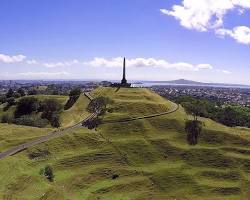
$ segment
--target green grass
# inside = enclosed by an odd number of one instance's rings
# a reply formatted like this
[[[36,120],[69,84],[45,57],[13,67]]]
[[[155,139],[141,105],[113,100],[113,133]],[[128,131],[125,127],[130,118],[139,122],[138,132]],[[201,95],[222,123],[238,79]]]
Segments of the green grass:
[[[80,95],[80,96],[75,104],[68,110],[62,112],[61,117],[61,122],[63,127],[66,127],[71,126],[83,120],[89,114],[86,110],[87,107],[89,103],[89,101],[84,95]]]
[[[26,126],[22,126],[13,124],[8,124],[0,123],[0,152],[6,150],[11,147],[21,144],[45,135],[54,130],[50,127],[46,128],[39,128]],[[61,120],[62,128],[68,127],[73,125],[81,121],[89,114],[86,110],[87,104],[88,106],[89,100],[83,95],[81,95],[75,104],[69,110],[65,111],[63,110],[60,116]],[[35,95],[35,97],[42,101],[46,99],[53,99],[58,101],[61,105],[65,104],[68,98],[67,96],[51,95]],[[14,116],[15,106],[11,107],[8,111],[3,111],[4,105],[0,105],[0,119],[2,114],[10,113],[8,114]]]
[[[249,200],[250,192],[250,130],[246,128],[229,128],[207,119],[203,119],[205,126],[198,145],[193,147],[187,145],[184,129],[185,120],[189,118],[181,107],[177,112],[168,115],[155,118],[122,123],[101,125],[97,130],[90,131],[85,128],[78,129],[64,136],[36,146],[0,161],[0,171],[3,172],[0,179],[0,199],[85,199],[118,200],[147,199],[210,200]],[[152,114],[152,104],[156,113],[166,111],[171,106],[170,102],[145,89],[121,89],[116,92],[114,88],[99,88],[92,93],[96,96],[103,95],[111,97],[115,102],[109,107],[115,110],[111,113],[107,113],[104,118],[123,117],[129,115],[139,116],[146,114]],[[54,168],[55,180],[52,184],[39,174],[40,169],[48,164]],[[44,150],[51,152],[48,156],[37,158],[32,160],[28,158],[28,153]],[[129,109],[121,108],[121,102],[128,105]],[[129,107],[129,104],[139,106],[140,109]],[[115,174],[119,174],[118,178],[113,181],[112,177]]]

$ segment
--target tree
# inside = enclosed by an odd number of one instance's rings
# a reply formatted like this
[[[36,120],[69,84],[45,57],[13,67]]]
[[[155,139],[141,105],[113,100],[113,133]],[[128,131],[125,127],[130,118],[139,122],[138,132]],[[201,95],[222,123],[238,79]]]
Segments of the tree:
[[[94,113],[99,113],[97,114],[102,115],[106,112],[107,106],[110,102],[111,103],[113,102],[107,97],[100,96],[102,97],[98,97],[92,100],[89,104],[87,108],[88,111]]]
[[[91,119],[86,120],[88,121],[83,122],[83,124],[81,124],[91,130],[96,128],[97,126],[101,124],[101,120],[97,117],[95,117]]]
[[[240,115],[233,107],[229,106],[230,107],[226,107],[221,113],[218,113],[218,116],[219,122],[228,126],[235,126],[239,124],[238,122],[239,116]]]
[[[52,116],[50,121],[52,126],[56,128],[59,128],[61,125],[60,120],[60,116],[59,115],[54,113]]]
[[[185,102],[181,105],[183,105],[187,113],[192,115],[193,116],[195,121],[199,120],[198,119],[198,116],[202,116],[202,117],[206,115],[206,113],[205,115],[206,111],[204,106],[201,101],[196,100],[196,101],[192,103],[188,102]]]
[[[57,112],[62,109],[62,108],[61,104],[57,101],[52,99],[47,99],[43,101],[41,105],[42,117],[43,118],[45,118],[49,120],[50,121],[52,117],[52,115],[56,112]]]
[[[51,166],[47,165],[44,170],[44,176],[48,178],[47,179],[51,182],[53,182],[55,175],[54,177],[53,168]]]
[[[82,93],[81,88],[75,88],[71,90],[69,96],[78,96]]]
[[[28,91],[28,95],[37,95],[38,93],[39,92],[35,89],[32,89]]]
[[[16,118],[21,116],[24,115],[28,115],[32,113],[33,112],[37,112],[37,111],[39,107],[39,103],[38,99],[37,99],[33,97],[27,97],[20,99],[20,100],[17,104],[16,110],[15,112],[15,116]]]
[[[25,90],[23,88],[19,88],[17,91],[17,93],[19,93],[22,97],[26,95]]]
[[[202,130],[202,123],[200,121],[196,120],[190,120],[186,122],[185,126],[185,130],[187,134],[187,140],[188,144],[192,145],[196,145],[198,142],[198,140]]]
[[[6,94],[6,98],[9,98],[14,96],[14,91],[10,88]]]
[[[14,98],[16,98],[16,99],[21,97],[21,95],[20,94],[15,92],[14,94]]]
[[[5,95],[1,95],[0,98],[0,104],[5,103],[7,99]]]
[[[13,97],[11,97],[7,99],[7,102],[9,107],[13,105],[15,105],[16,101],[15,103],[15,98]]]

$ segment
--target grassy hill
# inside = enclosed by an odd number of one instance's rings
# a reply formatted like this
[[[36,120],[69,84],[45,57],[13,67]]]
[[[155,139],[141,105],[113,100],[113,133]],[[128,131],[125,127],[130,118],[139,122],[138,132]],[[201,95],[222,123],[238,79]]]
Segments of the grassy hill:
[[[0,123],[0,152],[8,149],[9,148],[37,138],[41,136],[45,135],[54,130],[50,127],[42,128],[31,127],[27,126],[23,126],[12,124],[8,124]],[[84,95],[80,95],[76,103],[68,110],[63,110],[60,114],[61,123],[63,128],[71,126],[79,122],[83,119],[88,115],[86,108],[89,102],[89,101]],[[52,99],[57,101],[63,106],[67,102],[68,96],[50,95],[35,95],[35,97],[41,101],[48,99]],[[0,117],[5,114],[14,115],[15,110],[15,106],[13,106],[6,111],[4,111],[5,104],[0,105]]]
[[[198,145],[194,146],[187,145],[184,129],[185,120],[189,118],[181,107],[177,112],[167,115],[154,118],[129,122],[101,125],[95,132],[82,128],[76,130],[69,134],[34,147],[0,161],[0,171],[4,172],[0,179],[0,199],[86,199],[90,200],[95,199],[108,200],[153,199],[220,200],[250,199],[250,130],[245,128],[229,128],[204,118],[205,127]],[[113,88],[99,88],[92,93],[96,96],[102,95],[111,97],[115,102],[110,106],[111,111],[104,118],[112,118],[128,116],[138,116],[155,113],[164,112],[171,107],[172,103],[145,89],[121,89],[117,91]],[[49,163],[53,167],[56,181],[50,182],[39,174],[39,170]],[[50,152],[45,156],[41,156],[31,160],[28,155],[33,152],[44,152]]]

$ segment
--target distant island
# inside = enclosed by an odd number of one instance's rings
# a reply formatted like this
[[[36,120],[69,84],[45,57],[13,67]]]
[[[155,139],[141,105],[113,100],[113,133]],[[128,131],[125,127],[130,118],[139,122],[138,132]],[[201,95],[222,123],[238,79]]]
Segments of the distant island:
[[[242,88],[248,87],[246,88],[250,87],[250,85],[238,84],[221,83],[207,83],[194,81],[190,80],[182,79],[177,79],[179,80],[165,81],[143,81],[143,83],[149,83],[149,84],[153,83],[154,85],[158,84],[160,85],[162,84],[167,85],[165,84],[174,85],[179,85],[202,86],[206,86],[223,87],[244,87]]]

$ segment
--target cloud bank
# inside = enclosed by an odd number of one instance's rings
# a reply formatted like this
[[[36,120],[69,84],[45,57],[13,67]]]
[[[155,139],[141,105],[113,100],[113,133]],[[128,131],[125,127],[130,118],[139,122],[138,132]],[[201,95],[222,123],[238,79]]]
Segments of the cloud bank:
[[[250,44],[250,28],[245,26],[238,26],[231,29],[226,29],[222,28],[224,24],[224,16],[230,11],[237,9],[240,16],[246,11],[244,10],[250,9],[250,0],[183,0],[181,5],[173,5],[171,10],[164,9],[160,9],[160,12],[167,16],[171,16],[178,20],[182,26],[188,29],[191,29],[203,32],[210,30],[215,30],[215,33],[221,35],[226,36],[230,36],[238,42],[244,44]]]
[[[24,61],[26,58],[26,56],[19,54],[21,55],[16,55],[12,56],[3,54],[0,54],[0,62],[9,63],[15,63]]]
[[[128,67],[158,67],[168,69],[174,69],[184,71],[196,71],[209,69],[213,69],[213,67],[209,64],[201,64],[195,65],[188,63],[184,62],[170,63],[167,61],[162,59],[148,58],[136,58],[134,59],[128,59],[127,58],[126,63]],[[122,57],[113,58],[109,59],[96,57],[92,60],[87,62],[84,62],[84,65],[95,67],[101,67],[99,66],[106,67],[119,67],[122,65],[123,59]]]

